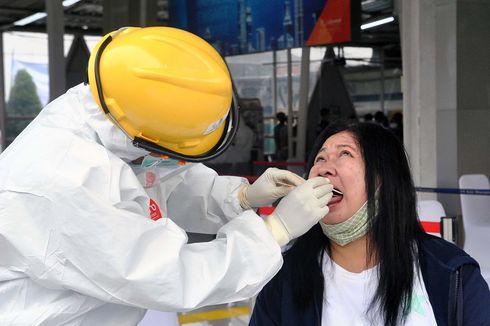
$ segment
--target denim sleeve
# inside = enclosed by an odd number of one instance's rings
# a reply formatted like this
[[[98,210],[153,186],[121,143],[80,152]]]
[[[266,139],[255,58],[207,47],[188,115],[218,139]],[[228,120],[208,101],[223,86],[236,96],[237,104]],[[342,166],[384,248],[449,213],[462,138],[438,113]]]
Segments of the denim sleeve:
[[[466,265],[463,269],[463,326],[490,326],[490,291],[488,285],[481,275],[479,267],[475,265]]]
[[[265,286],[259,294],[256,300],[249,325],[252,326],[262,326],[266,325],[269,326],[282,325],[281,316],[282,315],[281,308],[282,297],[280,287],[281,289],[281,279],[279,274],[270,282]]]

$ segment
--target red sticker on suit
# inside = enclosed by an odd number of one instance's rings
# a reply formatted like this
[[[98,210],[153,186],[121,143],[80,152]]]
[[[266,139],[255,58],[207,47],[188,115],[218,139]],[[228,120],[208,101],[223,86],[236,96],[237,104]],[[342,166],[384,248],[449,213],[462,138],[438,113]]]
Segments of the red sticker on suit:
[[[162,214],[157,204],[154,200],[150,198],[150,202],[149,206],[150,210],[150,218],[155,221],[161,218],[162,218]]]

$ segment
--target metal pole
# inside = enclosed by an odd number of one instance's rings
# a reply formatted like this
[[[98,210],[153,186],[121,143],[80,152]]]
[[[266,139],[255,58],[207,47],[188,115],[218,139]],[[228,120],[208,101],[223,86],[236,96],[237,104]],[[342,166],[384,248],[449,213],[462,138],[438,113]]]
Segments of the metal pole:
[[[141,27],[145,27],[148,26],[147,21],[147,1],[145,0],[140,0],[140,25]]]
[[[295,159],[302,162],[305,158],[306,134],[306,129],[308,114],[309,77],[310,67],[310,47],[302,47],[301,70],[300,83],[299,106],[298,116],[296,152]]]
[[[277,54],[276,50],[273,50],[272,54],[273,56],[272,60],[273,66],[273,77],[272,84],[273,82],[272,89],[273,95],[272,93],[273,99],[273,111],[274,117],[277,112]]]
[[[288,160],[293,154],[293,137],[292,133],[293,113],[293,98],[292,75],[292,65],[291,48],[287,48],[287,81],[288,97],[287,95],[288,101],[288,127],[287,125],[288,131]]]
[[[387,118],[387,113],[385,107],[385,85],[384,66],[384,52],[382,48],[381,47],[380,54],[380,62],[381,60],[380,69],[380,81],[381,85],[380,100],[380,109],[384,114]]]
[[[64,15],[62,2],[58,1],[46,0],[47,20],[48,47],[49,59],[49,73],[50,95],[50,101],[63,94],[66,90],[66,76],[64,50]]]
[[[4,67],[3,44],[3,33],[4,32],[0,31],[0,154],[6,146],[6,108],[5,89]]]

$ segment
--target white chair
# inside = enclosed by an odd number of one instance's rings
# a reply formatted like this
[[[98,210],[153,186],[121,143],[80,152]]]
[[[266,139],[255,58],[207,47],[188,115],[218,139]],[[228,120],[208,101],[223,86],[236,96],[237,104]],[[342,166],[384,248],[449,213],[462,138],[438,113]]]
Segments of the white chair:
[[[461,202],[462,216],[465,239],[463,249],[480,263],[481,273],[489,285],[490,283],[490,255],[489,251],[490,245],[490,197],[485,195],[471,195],[463,194],[460,196]],[[469,174],[463,175],[459,178],[459,187],[462,189],[490,189],[488,178],[482,174]]]
[[[417,200],[417,212],[422,226],[427,233],[440,237],[441,237],[441,233],[440,226],[441,217],[445,217],[445,211],[442,205],[439,201],[433,200]]]

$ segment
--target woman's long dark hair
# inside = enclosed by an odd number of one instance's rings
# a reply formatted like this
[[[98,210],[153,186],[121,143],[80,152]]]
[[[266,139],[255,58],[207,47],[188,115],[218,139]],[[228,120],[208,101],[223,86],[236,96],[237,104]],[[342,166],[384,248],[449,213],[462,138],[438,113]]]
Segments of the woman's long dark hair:
[[[402,143],[388,130],[374,123],[363,123],[347,121],[339,121],[327,127],[317,138],[311,151],[307,164],[308,174],[316,156],[326,139],[335,134],[344,131],[350,132],[358,142],[365,163],[365,181],[368,200],[368,210],[370,229],[368,236],[368,258],[375,258],[378,262],[379,282],[370,308],[380,307],[385,326],[395,325],[407,316],[415,278],[414,267],[418,265],[416,242],[424,233],[419,223],[416,210],[416,196],[407,156]],[[304,310],[312,305],[316,299],[322,298],[324,289],[324,278],[321,266],[323,254],[325,249],[329,252],[329,240],[323,233],[320,227],[317,225],[297,240],[285,254],[285,261],[289,264],[295,303],[299,309]],[[380,187],[376,196],[378,202],[377,214],[374,207],[377,184]]]

